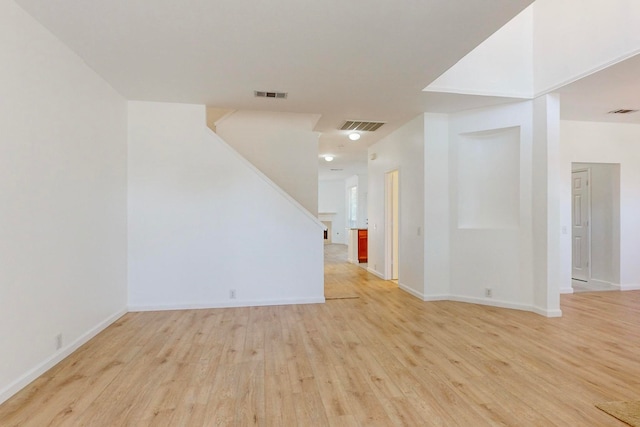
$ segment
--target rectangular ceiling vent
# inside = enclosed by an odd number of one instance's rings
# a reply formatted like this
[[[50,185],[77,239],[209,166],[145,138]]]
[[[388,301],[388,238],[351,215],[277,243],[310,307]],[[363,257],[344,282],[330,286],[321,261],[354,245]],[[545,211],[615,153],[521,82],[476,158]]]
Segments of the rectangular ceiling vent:
[[[385,124],[384,122],[359,121],[358,121],[346,121],[339,130],[360,131],[367,131],[371,132],[375,131]]]
[[[608,114],[628,114],[636,112],[640,110],[624,109],[619,109],[617,110],[609,111]]]
[[[279,92],[259,91],[254,91],[254,93],[255,97],[268,98],[282,99],[286,99],[287,97],[287,93],[283,92]]]

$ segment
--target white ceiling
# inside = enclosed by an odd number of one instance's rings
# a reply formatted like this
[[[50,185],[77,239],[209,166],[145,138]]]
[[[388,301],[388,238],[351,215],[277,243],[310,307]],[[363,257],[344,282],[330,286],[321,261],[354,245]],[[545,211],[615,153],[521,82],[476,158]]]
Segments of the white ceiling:
[[[283,0],[268,2],[251,2],[244,0],[192,0],[185,2],[162,0],[121,0],[99,1],[73,0],[15,0],[70,47],[127,99],[204,104],[223,108],[296,112],[322,114],[315,130],[321,133],[319,155],[320,179],[342,179],[356,173],[367,173],[367,147],[423,111],[446,113],[518,100],[514,99],[422,92],[423,88],[532,2],[528,0],[488,0],[464,3],[447,0],[365,0],[310,2]],[[561,115],[562,119],[640,123],[640,114],[612,115],[606,112],[620,108],[640,109],[637,95],[640,91],[640,54],[561,88]],[[345,120],[383,121],[387,123],[375,133],[365,133],[359,142],[349,142],[347,132],[337,130]],[[289,95],[287,100],[253,98],[253,90],[286,91]],[[336,158],[330,164],[320,159],[323,154],[333,154]]]
[[[533,1],[527,0],[452,1],[448,0],[328,0],[312,2],[296,0],[254,1],[240,0],[113,0],[105,1],[69,0],[15,0],[27,11],[70,47],[127,99],[204,104],[223,108],[313,113],[322,115],[315,130],[321,132],[320,155],[331,151],[337,159],[328,166],[335,168],[353,163],[343,175],[366,171],[366,147],[423,111],[448,108],[461,102],[462,98],[425,93],[421,90]],[[337,130],[345,120],[369,120],[387,122],[382,128],[349,145],[345,132]],[[253,90],[288,91],[288,100],[253,98]],[[338,177],[320,160],[320,178]],[[485,98],[482,102],[505,102]]]
[[[640,123],[640,112],[622,115],[607,113],[618,109],[631,109],[640,110],[640,54],[623,61],[618,63],[563,87],[555,91],[560,94],[561,106],[561,118],[567,120],[595,121],[601,122]]]

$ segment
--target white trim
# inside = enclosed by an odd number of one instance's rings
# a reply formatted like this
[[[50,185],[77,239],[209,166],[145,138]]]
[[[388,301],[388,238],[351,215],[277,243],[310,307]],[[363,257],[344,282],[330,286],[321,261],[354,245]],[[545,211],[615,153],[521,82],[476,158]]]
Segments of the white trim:
[[[442,301],[446,301],[450,300],[450,295],[426,295],[418,291],[403,284],[399,283],[398,285],[400,289],[421,300],[427,302]]]
[[[567,288],[560,288],[559,291],[560,294],[573,294],[574,292],[573,288],[571,287]]]
[[[367,267],[366,270],[370,273],[378,277],[383,280],[386,280],[383,275],[383,274],[375,270],[370,267]]]
[[[469,297],[463,296],[451,295],[449,300],[454,301],[460,302],[471,303],[480,305],[484,305],[517,310],[528,311],[534,311],[534,308],[531,306],[517,303],[513,303],[504,301],[485,298]]]
[[[432,86],[430,85],[423,89],[423,92],[446,93],[459,94],[463,95],[486,96],[492,97],[513,98],[514,100],[529,100],[534,98],[533,93],[531,92],[524,93],[516,92],[511,93],[494,91],[487,91],[468,89],[462,89],[440,86]]]
[[[326,229],[325,225],[312,213],[303,206],[296,200],[257,168],[250,162],[227,143],[218,135],[206,126],[204,126],[205,132],[208,135],[216,139],[218,143],[225,148],[266,183],[285,199],[299,210],[320,228],[325,231]]]
[[[618,285],[621,291],[625,291],[640,290],[640,284],[622,284]]]
[[[425,301],[425,297],[424,294],[420,293],[420,292],[401,283],[398,283],[398,288],[408,293],[413,296]]]
[[[398,259],[393,260],[394,246],[394,235],[397,239],[398,243],[398,257],[399,259],[400,235],[399,237],[400,229],[399,221],[400,211],[400,166],[385,172],[384,179],[384,252],[385,280],[398,280],[394,276],[393,272],[394,268],[394,260],[396,273],[398,273]],[[393,218],[394,205],[393,201],[395,193],[394,188],[396,189],[398,204],[398,218]],[[394,234],[394,229],[398,232]]]
[[[121,310],[106,319],[79,337],[74,341],[65,347],[57,351],[51,356],[0,391],[0,404],[1,404],[60,362],[97,335],[120,318],[127,313],[127,310]]]
[[[562,312],[560,309],[554,310],[549,310],[533,306],[530,310],[535,313],[549,318],[553,318],[562,317]]]
[[[312,304],[325,303],[325,298],[324,297],[302,298],[279,299],[267,300],[250,300],[220,301],[191,303],[146,305],[129,305],[129,311],[132,312],[161,311],[176,310],[210,309],[221,308],[248,307],[285,305],[308,304]]]
[[[589,285],[594,285],[599,286],[620,288],[620,284],[616,284],[606,281],[592,278],[588,281]]]
[[[403,284],[399,284],[400,289],[426,302],[445,301],[450,301],[475,304],[478,305],[490,306],[508,309],[512,309],[531,312],[547,317],[562,317],[562,311],[558,309],[556,310],[551,310],[543,309],[538,307],[496,300],[450,295],[425,295]],[[638,288],[640,290],[640,284]]]
[[[449,301],[450,299],[450,295],[425,295],[423,299],[423,301],[427,302],[444,301]]]
[[[555,84],[546,89],[540,91],[534,94],[534,98],[550,93],[569,84],[573,83],[583,78],[596,73],[632,57],[640,53],[640,49],[635,49],[602,64],[591,69],[583,72],[560,83]]]

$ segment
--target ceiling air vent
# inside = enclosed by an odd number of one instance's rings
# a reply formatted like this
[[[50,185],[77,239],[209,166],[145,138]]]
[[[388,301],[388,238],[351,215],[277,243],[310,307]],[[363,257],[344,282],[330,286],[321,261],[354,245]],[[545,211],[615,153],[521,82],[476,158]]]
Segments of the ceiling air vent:
[[[617,110],[609,111],[608,114],[628,114],[636,112],[640,110],[626,109],[619,109]]]
[[[283,92],[279,92],[259,91],[254,91],[254,93],[255,97],[268,98],[282,99],[286,99],[287,97],[287,93]]]
[[[384,122],[357,121],[346,121],[339,130],[360,131],[367,131],[371,132],[375,131],[385,124]]]

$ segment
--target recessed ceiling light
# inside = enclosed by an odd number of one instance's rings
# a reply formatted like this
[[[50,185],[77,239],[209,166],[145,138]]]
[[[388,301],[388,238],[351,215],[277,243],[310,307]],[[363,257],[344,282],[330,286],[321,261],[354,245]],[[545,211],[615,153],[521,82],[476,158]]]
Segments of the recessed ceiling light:
[[[334,157],[330,155],[325,155],[324,157],[325,161],[330,162],[334,160]]]
[[[360,134],[356,132],[353,132],[348,135],[348,136],[350,140],[355,141],[359,140],[361,136]]]

